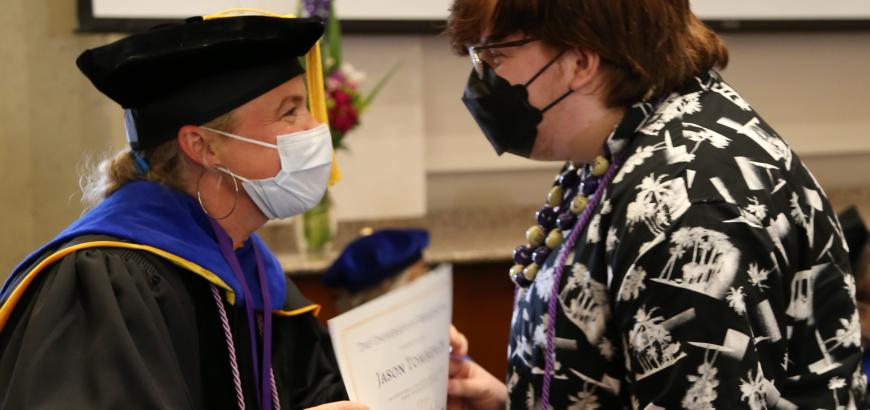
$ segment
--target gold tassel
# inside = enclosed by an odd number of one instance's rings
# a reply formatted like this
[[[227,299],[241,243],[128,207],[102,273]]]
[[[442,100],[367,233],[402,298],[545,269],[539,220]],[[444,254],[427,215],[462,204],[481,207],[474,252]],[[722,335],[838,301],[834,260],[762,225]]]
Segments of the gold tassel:
[[[321,123],[328,124],[328,115],[326,107],[325,86],[323,77],[322,60],[320,49],[320,42],[318,41],[306,55],[306,83],[309,97],[310,111],[316,121]],[[338,166],[334,150],[333,153],[333,159],[331,172],[329,182],[330,187],[341,180],[341,172]]]

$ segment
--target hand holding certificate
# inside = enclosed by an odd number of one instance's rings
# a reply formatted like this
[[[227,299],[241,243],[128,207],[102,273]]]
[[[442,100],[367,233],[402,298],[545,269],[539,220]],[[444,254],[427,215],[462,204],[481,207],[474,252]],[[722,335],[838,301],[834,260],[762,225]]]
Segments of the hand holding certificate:
[[[449,348],[449,333],[452,310],[452,267],[444,265],[406,286],[376,299],[331,320],[328,324],[338,362],[350,400],[367,404],[372,410],[441,409],[446,408]]]

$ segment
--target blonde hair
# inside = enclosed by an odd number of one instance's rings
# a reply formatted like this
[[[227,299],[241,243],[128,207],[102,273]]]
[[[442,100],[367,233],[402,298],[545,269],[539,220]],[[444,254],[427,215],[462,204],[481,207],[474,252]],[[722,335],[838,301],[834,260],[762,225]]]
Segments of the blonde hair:
[[[176,139],[172,139],[158,146],[144,151],[143,155],[149,166],[149,170],[144,175],[137,169],[132,151],[128,147],[115,153],[107,153],[102,159],[95,162],[86,163],[80,179],[80,187],[82,191],[82,202],[88,210],[128,183],[139,180],[153,181],[163,185],[183,191],[185,187],[185,180],[181,171],[184,167],[185,157],[181,153]],[[202,125],[222,131],[231,131],[234,126],[232,111]]]

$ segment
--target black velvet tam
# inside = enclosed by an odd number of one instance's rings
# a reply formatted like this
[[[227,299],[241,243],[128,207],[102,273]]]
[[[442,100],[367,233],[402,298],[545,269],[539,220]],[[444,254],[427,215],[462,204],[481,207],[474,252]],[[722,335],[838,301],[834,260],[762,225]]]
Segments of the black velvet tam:
[[[182,23],[159,26],[146,32],[135,34],[110,44],[83,52],[76,61],[79,68],[101,92],[132,113],[140,149],[148,149],[174,138],[182,125],[201,125],[249,101],[304,72],[299,60],[323,34],[324,24],[320,18],[287,18],[260,16],[239,16],[205,20],[195,17]]]

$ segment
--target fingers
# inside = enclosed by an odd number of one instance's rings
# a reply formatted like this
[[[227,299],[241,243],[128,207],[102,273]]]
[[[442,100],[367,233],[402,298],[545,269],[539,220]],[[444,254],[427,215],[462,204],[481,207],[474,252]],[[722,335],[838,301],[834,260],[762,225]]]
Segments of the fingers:
[[[455,328],[452,324],[450,327],[450,340],[451,350],[448,373],[449,378],[462,377],[467,377],[469,372],[470,367],[467,359],[468,345],[467,338]]]
[[[468,379],[454,379],[448,380],[448,397],[459,398],[474,401],[488,398],[491,394],[489,387],[484,378],[470,378]]]
[[[452,355],[463,356],[468,354],[468,342],[465,336],[461,333],[451,324],[450,331],[450,343],[452,350]]]
[[[473,362],[466,362],[470,368],[469,375],[465,378],[453,378],[448,380],[448,403],[454,404],[451,408],[460,408],[456,404],[461,403],[472,408],[484,409],[497,409],[505,407],[507,395],[507,386],[501,381],[493,376],[480,366]]]
[[[468,377],[471,368],[469,360],[457,359],[452,356],[449,360],[448,374],[449,378],[461,378]]]
[[[464,377],[448,379],[448,396],[475,399],[485,392],[486,382],[493,377],[476,363],[467,361],[461,362],[463,368],[459,372],[464,373]]]

